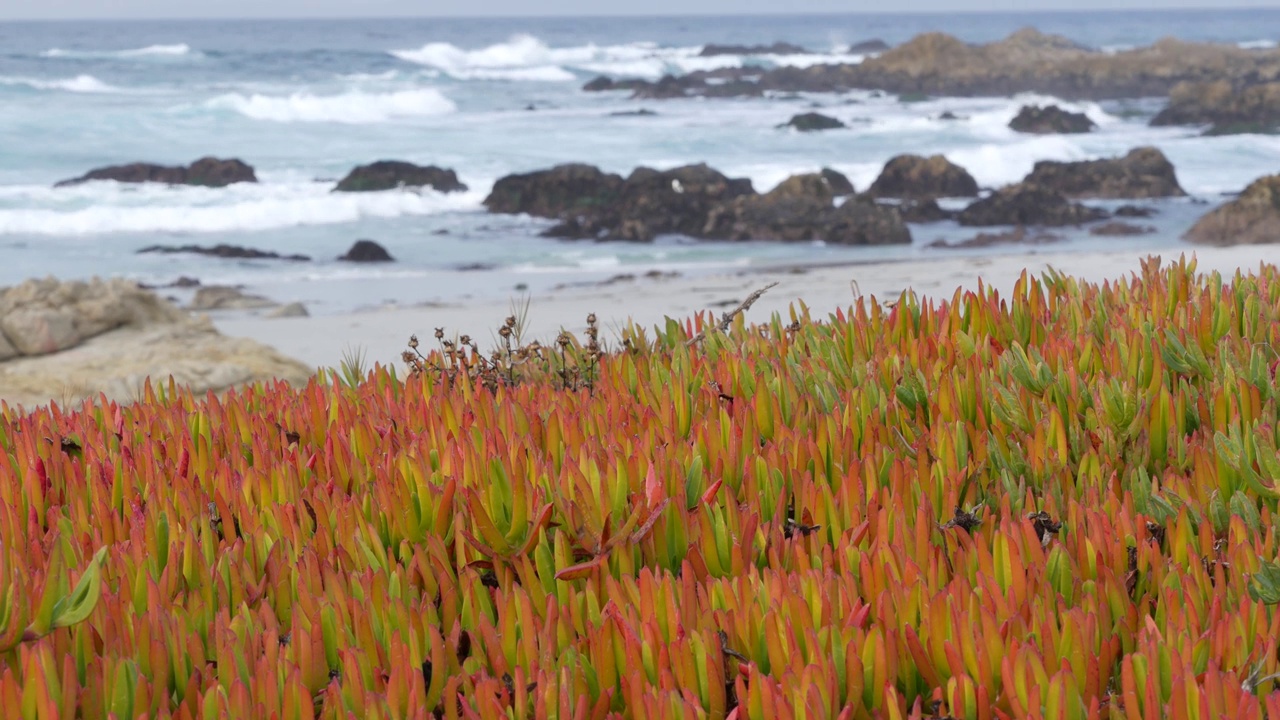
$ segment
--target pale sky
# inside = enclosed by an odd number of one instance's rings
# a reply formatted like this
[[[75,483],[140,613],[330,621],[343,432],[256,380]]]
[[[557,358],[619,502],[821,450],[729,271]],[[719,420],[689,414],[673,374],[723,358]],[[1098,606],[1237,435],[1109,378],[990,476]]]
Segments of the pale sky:
[[[848,13],[884,11],[885,0],[652,0],[602,3],[598,0],[389,0],[161,0],[0,0],[0,19],[46,19],[241,18],[362,17],[648,15],[794,13]],[[1078,10],[1138,10],[1142,9],[1205,8],[1219,5],[1212,0],[897,0],[890,4],[894,12]],[[1280,8],[1280,0],[1231,0],[1220,4],[1235,8]]]

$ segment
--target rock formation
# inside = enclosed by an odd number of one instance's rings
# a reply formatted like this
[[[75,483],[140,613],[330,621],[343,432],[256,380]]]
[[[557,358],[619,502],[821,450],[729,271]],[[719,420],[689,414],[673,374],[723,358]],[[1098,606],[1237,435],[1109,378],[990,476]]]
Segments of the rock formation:
[[[214,246],[198,246],[194,245],[176,246],[153,245],[138,250],[137,254],[177,254],[184,253],[231,259],[277,259],[293,261],[310,261],[311,257],[300,254],[282,255],[272,251],[265,251],[224,244],[219,244]]]
[[[979,189],[976,181],[964,168],[951,162],[944,155],[923,156],[907,154],[894,157],[887,162],[881,173],[868,190],[873,197],[902,198],[972,197],[978,194]]]
[[[847,127],[844,123],[834,118],[815,112],[794,115],[788,122],[778,127],[789,127],[801,132],[808,132],[835,129],[841,129]]]
[[[1212,135],[1243,133],[1273,133],[1280,129],[1280,82],[1245,84],[1223,80],[1210,82],[1180,83],[1170,91],[1168,105],[1150,121],[1152,126],[1191,125],[1208,125],[1205,134]]]
[[[1023,106],[1017,115],[1009,122],[1009,127],[1018,132],[1030,134],[1081,134],[1090,132],[1098,126],[1083,113],[1075,113],[1064,110],[1055,104],[1043,107],[1034,106]]]
[[[337,258],[340,261],[363,263],[384,262],[391,262],[395,260],[384,247],[375,241],[366,239],[361,239],[356,241],[350,249],[343,255]]]
[[[1280,175],[1270,175],[1255,180],[1234,200],[1219,207],[1202,217],[1184,236],[1188,241],[1210,245],[1265,244],[1280,242]]]
[[[467,190],[467,186],[460,182],[455,171],[434,166],[421,166],[406,162],[383,160],[367,165],[357,166],[334,187],[333,192],[359,192],[382,191],[403,188],[429,187],[441,192],[447,193]]]
[[[157,183],[214,187],[220,187],[243,182],[257,183],[257,179],[253,168],[239,159],[224,160],[212,157],[204,157],[187,166],[166,166],[147,163],[138,163],[94,169],[82,176],[56,183],[55,187],[71,186],[91,181],[108,180],[123,183]]]
[[[1122,157],[1078,162],[1039,161],[1034,165],[1031,173],[1024,179],[1025,183],[1038,185],[1058,192],[1069,198],[1141,199],[1164,197],[1182,197],[1187,194],[1179,185],[1174,167],[1159,149],[1152,147],[1139,147]]]
[[[1051,189],[1032,184],[1023,183],[1002,189],[971,204],[960,213],[957,219],[961,226],[999,226],[1003,225],[1054,226],[1079,225],[1106,218],[1105,211],[1070,202],[1063,194]]]

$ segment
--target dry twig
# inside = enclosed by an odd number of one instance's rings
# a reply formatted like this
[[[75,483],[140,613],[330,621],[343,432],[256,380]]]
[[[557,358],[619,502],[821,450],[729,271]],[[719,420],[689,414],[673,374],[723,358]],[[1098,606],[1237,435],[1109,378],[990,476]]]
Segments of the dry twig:
[[[720,322],[716,325],[716,329],[721,332],[726,331],[736,316],[746,311],[766,292],[778,284],[778,282],[773,282],[753,292],[734,309],[723,314]],[[688,341],[686,346],[693,346],[705,338],[707,330],[703,330]]]

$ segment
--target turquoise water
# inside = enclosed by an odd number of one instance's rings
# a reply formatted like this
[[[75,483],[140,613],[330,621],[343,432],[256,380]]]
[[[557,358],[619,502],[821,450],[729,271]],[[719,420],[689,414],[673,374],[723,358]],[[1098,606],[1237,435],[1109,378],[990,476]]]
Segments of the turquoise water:
[[[1199,215],[1247,182],[1280,166],[1280,139],[1258,136],[1199,138],[1187,129],[1145,127],[1160,100],[1067,104],[1090,114],[1101,128],[1089,136],[1027,138],[1004,127],[1022,103],[1052,98],[945,99],[909,104],[868,93],[757,100],[632,102],[620,95],[581,93],[582,83],[599,73],[648,77],[727,65],[857,61],[844,48],[875,36],[895,44],[926,30],[943,29],[970,41],[990,41],[1029,24],[1101,49],[1143,45],[1165,36],[1267,46],[1280,38],[1280,11],[905,15],[722,18],[405,20],[236,22],[0,23],[0,286],[32,276],[124,275],[159,284],[187,274],[208,283],[239,283],[283,300],[305,300],[315,312],[336,312],[389,300],[409,303],[506,292],[519,283],[534,289],[657,268],[694,273],[756,262],[822,262],[938,255],[927,243],[973,235],[946,223],[913,227],[914,246],[888,248],[831,248],[815,245],[697,243],[668,237],[652,245],[568,243],[535,237],[545,222],[484,214],[480,203],[498,176],[579,160],[625,174],[638,165],[665,167],[703,160],[764,190],[791,174],[833,166],[865,189],[888,158],[901,152],[943,152],[989,187],[1018,180],[1039,159],[1083,159],[1123,153],[1137,144],[1157,144],[1175,162],[1181,182],[1199,201],[1162,202],[1155,235],[1123,240],[1070,237],[1064,248],[1181,248],[1178,236]],[[115,186],[101,182],[54,190],[51,184],[98,166],[133,161],[186,163],[204,155],[239,157],[256,167],[261,183],[220,189]],[[330,195],[331,184],[353,166],[384,158],[450,166],[471,189],[465,193]],[[286,264],[135,255],[146,244],[224,243],[315,256],[316,263]],[[813,50],[799,57],[696,57],[704,43],[771,43],[781,39]],[[852,125],[852,130],[807,136],[774,127],[815,104]],[[393,266],[359,268],[333,262],[357,237],[378,239],[400,262]],[[659,113],[652,117],[617,117],[610,114],[644,107]],[[931,119],[946,109],[967,119],[948,123]]]

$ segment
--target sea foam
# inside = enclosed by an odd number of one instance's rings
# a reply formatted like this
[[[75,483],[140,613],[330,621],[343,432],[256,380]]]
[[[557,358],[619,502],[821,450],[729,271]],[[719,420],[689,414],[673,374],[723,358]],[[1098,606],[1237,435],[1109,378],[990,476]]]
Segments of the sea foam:
[[[122,58],[136,58],[155,57],[159,58],[197,55],[190,46],[184,43],[177,44],[158,44],[139,48],[119,50],[71,50],[59,48],[53,48],[40,53],[41,57],[52,58],[87,59]]]
[[[252,119],[285,123],[298,122],[321,122],[359,124],[386,122],[391,120],[441,115],[456,112],[457,106],[448,98],[433,87],[385,93],[371,93],[357,90],[335,95],[316,95],[302,91],[285,97],[259,94],[246,95],[238,93],[223,95],[207,101],[206,106],[219,109],[230,109]]]
[[[120,92],[119,88],[107,84],[90,75],[82,74],[75,77],[59,79],[45,79],[21,77],[8,77],[0,76],[0,86],[13,86],[26,87],[38,90],[46,90],[82,93],[107,93]]]

